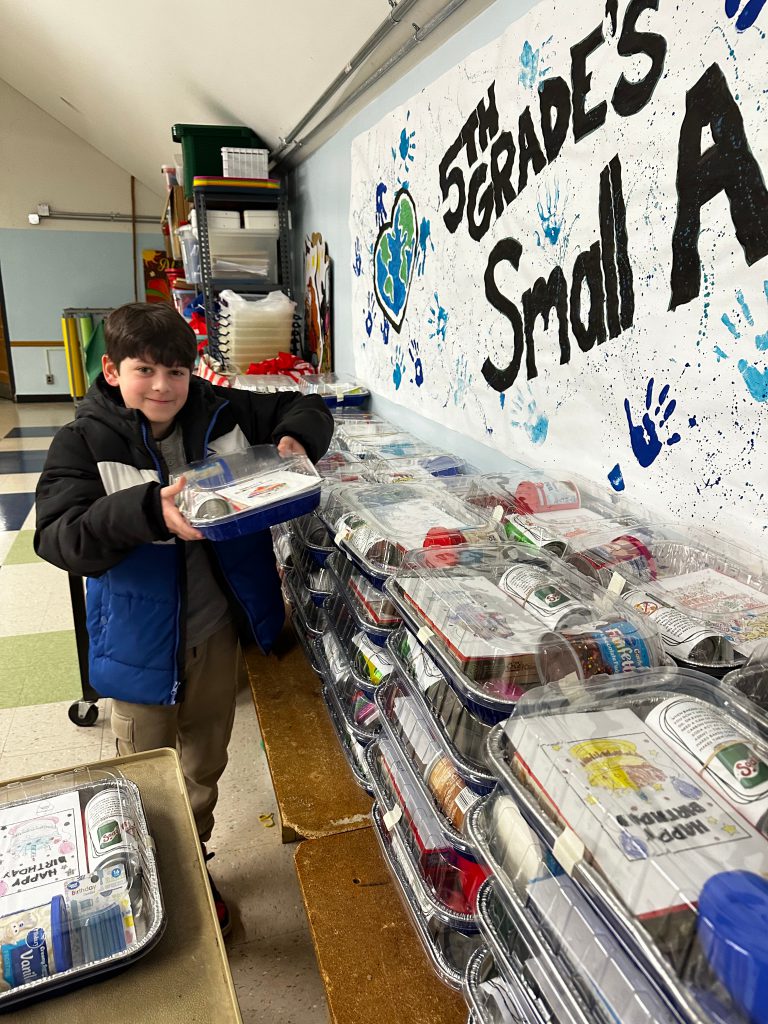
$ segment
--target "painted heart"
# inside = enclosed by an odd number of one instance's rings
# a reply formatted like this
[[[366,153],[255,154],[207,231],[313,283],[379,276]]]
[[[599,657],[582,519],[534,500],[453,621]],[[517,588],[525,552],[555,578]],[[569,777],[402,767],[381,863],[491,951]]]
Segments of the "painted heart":
[[[399,190],[395,197],[390,221],[382,226],[374,250],[374,289],[377,301],[387,320],[399,332],[405,317],[409,293],[415,267],[418,238],[418,224],[415,204],[408,190],[404,188]]]

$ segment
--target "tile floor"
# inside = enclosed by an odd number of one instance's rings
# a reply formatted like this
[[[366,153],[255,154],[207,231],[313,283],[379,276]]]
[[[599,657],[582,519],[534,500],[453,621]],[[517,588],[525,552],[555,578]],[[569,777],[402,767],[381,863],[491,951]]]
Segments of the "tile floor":
[[[66,573],[39,560],[33,552],[34,492],[50,441],[57,428],[74,416],[70,403],[16,405],[0,399],[0,781],[31,772],[53,770],[114,755],[114,741],[108,722],[108,706],[100,705],[99,719],[93,728],[79,728],[69,721],[66,711],[81,691]],[[277,820],[277,809],[249,691],[246,684],[240,689],[229,763],[221,784],[216,827],[210,847],[217,852],[212,868],[220,888],[233,906],[234,928],[226,943],[243,1019],[247,1024],[268,1019],[271,1024],[327,1024],[328,1012],[293,866],[294,847],[281,845],[279,827],[265,828],[259,816],[273,814]]]

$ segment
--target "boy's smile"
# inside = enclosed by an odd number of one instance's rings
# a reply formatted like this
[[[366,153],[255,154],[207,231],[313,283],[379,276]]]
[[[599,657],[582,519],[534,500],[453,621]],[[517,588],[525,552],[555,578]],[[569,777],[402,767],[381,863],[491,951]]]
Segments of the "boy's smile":
[[[108,356],[103,356],[103,372],[108,383],[119,388],[126,408],[140,410],[150,423],[153,436],[161,436],[168,430],[176,416],[187,400],[190,380],[190,369],[180,366],[169,367],[147,358],[123,358],[118,369]]]

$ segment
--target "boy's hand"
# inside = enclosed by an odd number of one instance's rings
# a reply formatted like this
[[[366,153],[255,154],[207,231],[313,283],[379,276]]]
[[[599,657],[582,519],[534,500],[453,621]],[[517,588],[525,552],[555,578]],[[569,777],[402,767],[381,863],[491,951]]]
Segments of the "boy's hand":
[[[282,458],[292,455],[307,455],[305,448],[294,438],[287,435],[282,437],[277,446],[278,452]]]
[[[163,487],[160,492],[163,517],[167,529],[171,533],[186,541],[203,540],[203,533],[191,526],[176,506],[175,498],[183,489],[187,480],[182,476],[174,484]]]

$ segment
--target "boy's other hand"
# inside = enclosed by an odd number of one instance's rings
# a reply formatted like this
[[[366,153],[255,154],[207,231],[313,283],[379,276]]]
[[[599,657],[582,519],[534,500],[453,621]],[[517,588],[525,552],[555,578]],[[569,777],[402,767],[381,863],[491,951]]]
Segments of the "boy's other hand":
[[[282,458],[292,455],[302,455],[306,457],[307,453],[303,445],[294,438],[287,435],[282,437],[277,446],[278,452]]]
[[[175,498],[183,489],[186,484],[186,479],[182,476],[173,484],[163,487],[160,492],[163,517],[167,529],[171,533],[186,541],[203,540],[203,536],[201,532],[190,525],[175,504]]]

